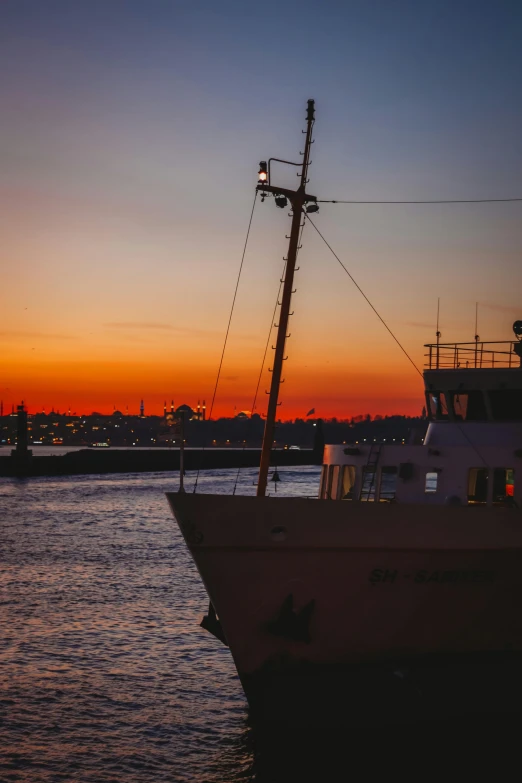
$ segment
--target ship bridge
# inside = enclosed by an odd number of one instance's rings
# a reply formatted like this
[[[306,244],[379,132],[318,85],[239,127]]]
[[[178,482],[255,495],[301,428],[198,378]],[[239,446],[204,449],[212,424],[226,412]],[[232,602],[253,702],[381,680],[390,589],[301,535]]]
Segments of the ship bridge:
[[[480,342],[426,345],[426,365],[424,374],[427,415],[430,421],[423,444],[358,443],[326,446],[319,497],[325,499],[401,502],[407,504],[437,504],[498,505],[520,509],[522,501],[522,341]],[[517,338],[522,335],[522,321],[516,321],[514,328]]]
[[[513,422],[522,421],[522,343],[517,341],[477,342],[470,343],[428,344],[424,374],[427,413],[431,421],[472,422]]]

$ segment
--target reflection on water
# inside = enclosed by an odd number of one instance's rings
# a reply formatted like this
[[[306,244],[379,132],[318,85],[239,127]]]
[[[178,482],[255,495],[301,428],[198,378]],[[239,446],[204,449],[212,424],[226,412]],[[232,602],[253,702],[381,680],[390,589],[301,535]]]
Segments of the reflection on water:
[[[0,479],[0,780],[33,783],[63,781],[70,783],[175,783],[179,781],[289,783],[306,780],[369,780],[378,766],[387,777],[405,771],[423,753],[415,774],[425,773],[457,743],[462,756],[466,726],[442,726],[412,730],[395,726],[378,733],[315,728],[306,734],[279,729],[271,732],[250,726],[247,708],[228,650],[198,626],[208,600],[168,509],[164,493],[177,487],[177,478],[169,473],[17,480]],[[319,468],[281,469],[277,494],[317,495]],[[200,475],[200,491],[232,492],[236,471],[209,471]],[[256,471],[242,471],[239,491],[252,494]],[[507,726],[501,736],[506,743],[513,727]],[[469,772],[477,755],[466,754]],[[492,747],[492,733],[488,728],[488,747]],[[195,477],[188,475],[188,488]]]
[[[171,473],[14,480],[0,478],[0,732],[0,781],[43,781],[114,782],[254,780],[254,748],[245,700],[228,650],[198,625],[208,600],[169,511],[164,492],[177,488],[178,478]],[[316,495],[319,468],[283,469],[277,494]],[[200,491],[232,492],[237,471],[211,471],[200,474]],[[238,493],[253,493],[256,471],[241,471]],[[195,476],[187,475],[186,484],[189,490]]]

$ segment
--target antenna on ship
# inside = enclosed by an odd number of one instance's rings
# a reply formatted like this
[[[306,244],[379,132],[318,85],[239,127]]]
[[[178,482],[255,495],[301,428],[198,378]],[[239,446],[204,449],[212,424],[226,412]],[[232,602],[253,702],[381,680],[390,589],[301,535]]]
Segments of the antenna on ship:
[[[307,176],[310,163],[310,153],[315,110],[315,100],[308,100],[307,109],[307,126],[304,132],[306,136],[302,162],[298,163],[272,158],[267,161],[261,161],[258,177],[257,191],[261,193],[261,198],[263,202],[268,194],[275,196],[276,207],[285,208],[290,201],[292,219],[281,304],[268,407],[263,440],[257,491],[257,496],[265,496],[266,490],[278,401],[288,324],[296,260],[299,247],[299,234],[303,212],[318,212],[317,197],[306,193]],[[275,186],[271,183],[270,166],[271,162],[276,162],[301,167],[299,188],[295,191]]]
[[[478,302],[476,302],[475,315],[475,333],[474,337],[475,343],[475,369],[477,366],[478,346],[479,338],[480,340],[478,333]]]
[[[437,301],[437,308],[436,331],[436,364],[437,370],[439,367],[439,348],[441,333],[439,330],[439,325],[440,303],[440,296]]]

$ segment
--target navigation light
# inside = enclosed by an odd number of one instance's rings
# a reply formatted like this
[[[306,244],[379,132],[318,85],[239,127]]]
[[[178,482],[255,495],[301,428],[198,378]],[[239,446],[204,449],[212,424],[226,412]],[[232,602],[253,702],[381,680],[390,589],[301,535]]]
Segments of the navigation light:
[[[258,183],[262,185],[263,184],[267,184],[268,180],[268,176],[267,165],[266,161],[260,161],[260,168],[258,174]]]

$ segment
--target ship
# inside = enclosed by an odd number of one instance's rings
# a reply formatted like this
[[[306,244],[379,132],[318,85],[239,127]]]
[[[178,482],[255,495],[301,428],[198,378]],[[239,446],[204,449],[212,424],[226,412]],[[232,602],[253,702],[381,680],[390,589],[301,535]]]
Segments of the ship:
[[[428,428],[419,443],[364,442],[325,446],[317,499],[265,496],[301,219],[317,209],[317,199],[305,193],[315,104],[309,100],[300,187],[294,192],[280,189],[270,181],[270,164],[261,163],[258,188],[263,195],[291,201],[292,225],[256,497],[170,492],[167,499],[209,596],[209,608],[201,625],[229,648],[254,719],[285,724],[331,720],[357,725],[461,716],[520,715],[522,711],[522,327],[522,321],[515,321],[513,341],[458,343],[435,343],[426,346],[426,364],[423,373]]]

